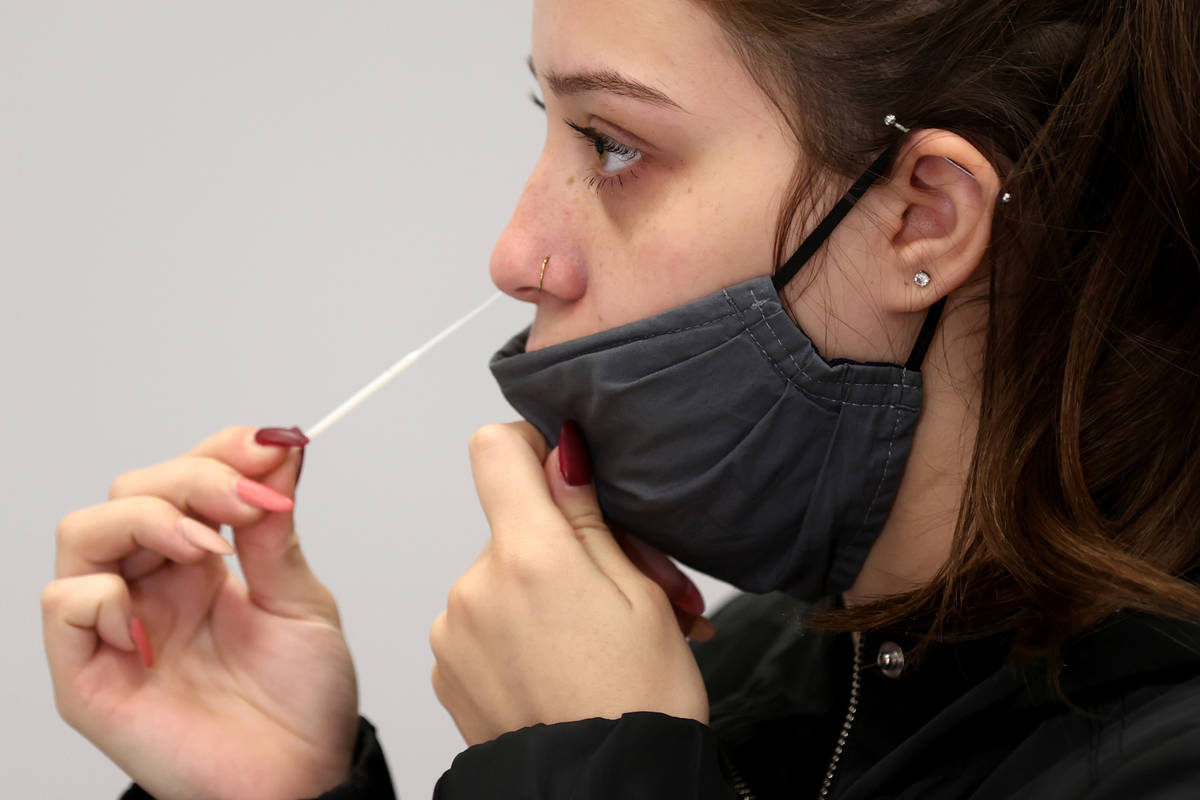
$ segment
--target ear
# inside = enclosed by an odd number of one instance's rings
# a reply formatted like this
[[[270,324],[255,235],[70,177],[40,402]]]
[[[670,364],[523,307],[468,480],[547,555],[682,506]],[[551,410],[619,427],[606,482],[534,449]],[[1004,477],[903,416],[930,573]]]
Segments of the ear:
[[[971,144],[958,135],[942,130],[916,130],[898,155],[889,182],[880,186],[872,212],[883,225],[879,242],[886,268],[882,299],[887,309],[897,312],[921,311],[964,284],[975,273],[990,240],[993,214],[1000,188],[1000,179],[989,161]],[[919,271],[927,274],[931,280],[923,288],[913,280]]]

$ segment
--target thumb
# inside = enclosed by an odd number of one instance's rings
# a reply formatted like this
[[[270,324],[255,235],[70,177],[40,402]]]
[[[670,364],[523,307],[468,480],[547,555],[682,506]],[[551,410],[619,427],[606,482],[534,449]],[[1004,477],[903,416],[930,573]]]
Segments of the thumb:
[[[316,578],[304,557],[294,523],[294,511],[266,513],[259,521],[234,529],[234,540],[243,574],[253,602],[271,613],[290,616],[317,616],[336,623],[337,612],[329,592]],[[304,446],[293,447],[284,462],[265,476],[257,477],[258,481],[291,498],[295,498],[295,490],[304,456]]]
[[[621,549],[605,521],[598,501],[592,477],[590,458],[582,433],[575,422],[567,421],[561,429],[558,446],[550,452],[545,462],[546,476],[554,502],[574,531],[575,536],[594,563],[621,587],[625,581],[640,579],[640,573]]]

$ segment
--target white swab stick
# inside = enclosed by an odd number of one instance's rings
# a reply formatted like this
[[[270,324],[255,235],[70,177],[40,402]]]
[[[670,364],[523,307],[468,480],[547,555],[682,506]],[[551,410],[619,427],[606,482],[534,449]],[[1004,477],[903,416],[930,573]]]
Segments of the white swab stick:
[[[304,433],[310,441],[326,430],[409,367],[423,355],[502,296],[503,292],[497,292],[482,304],[449,326],[420,347],[406,355],[319,421]]]

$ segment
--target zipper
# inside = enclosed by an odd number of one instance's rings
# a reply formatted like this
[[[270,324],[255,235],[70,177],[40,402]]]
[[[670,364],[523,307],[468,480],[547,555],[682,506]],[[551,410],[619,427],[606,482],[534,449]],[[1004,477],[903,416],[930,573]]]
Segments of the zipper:
[[[739,800],[756,800],[754,795],[743,777],[737,772],[736,768],[732,768],[732,776],[734,780],[734,788]]]
[[[860,635],[855,642],[850,693],[846,715],[817,800],[826,800],[836,775],[840,759],[852,728],[855,718],[859,701],[860,687],[862,647],[862,636]]]
[[[744,778],[731,761],[723,752],[722,757],[724,764],[729,776],[733,781],[734,789],[739,800],[756,800],[755,796]]]
[[[852,668],[851,687],[846,715],[817,800],[827,800],[834,779],[836,775],[839,762],[853,725],[859,701],[861,677],[862,638],[860,635],[855,643]],[[746,781],[729,758],[723,755],[725,766],[733,782],[735,791],[739,800],[756,800],[755,796]]]

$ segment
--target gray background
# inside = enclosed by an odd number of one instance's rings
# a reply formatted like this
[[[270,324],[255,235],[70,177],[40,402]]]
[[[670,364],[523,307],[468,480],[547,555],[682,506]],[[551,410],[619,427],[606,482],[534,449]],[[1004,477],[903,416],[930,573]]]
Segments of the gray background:
[[[55,714],[41,642],[38,594],[51,576],[54,524],[69,510],[103,501],[110,480],[122,471],[167,459],[228,424],[309,426],[361,384],[491,294],[486,261],[540,148],[544,120],[527,99],[529,2],[197,2],[0,0],[0,423],[5,549],[0,568],[5,665],[0,688],[0,783],[6,796],[115,797],[127,779]],[[488,535],[470,481],[464,443],[476,426],[513,417],[485,370],[489,353],[530,318],[529,307],[505,299],[313,445],[306,467],[297,517],[309,559],[339,600],[360,680],[362,709],[378,724],[398,791],[408,798],[424,797],[463,744],[430,690],[427,631],[455,577],[468,566]],[[725,590],[704,581],[709,601]]]

